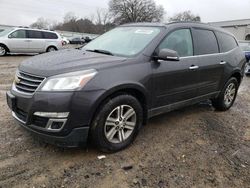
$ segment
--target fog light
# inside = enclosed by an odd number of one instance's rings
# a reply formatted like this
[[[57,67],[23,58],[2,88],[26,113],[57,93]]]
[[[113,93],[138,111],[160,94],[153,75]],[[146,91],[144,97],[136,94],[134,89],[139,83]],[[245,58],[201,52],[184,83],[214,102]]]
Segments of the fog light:
[[[48,123],[47,124],[46,129],[50,131],[58,131],[62,130],[62,129],[64,126],[67,120],[68,119],[49,119]]]
[[[52,129],[61,129],[62,128],[63,122],[53,122],[50,127]]]
[[[67,118],[69,114],[69,112],[35,112],[34,115],[42,117],[53,118]]]

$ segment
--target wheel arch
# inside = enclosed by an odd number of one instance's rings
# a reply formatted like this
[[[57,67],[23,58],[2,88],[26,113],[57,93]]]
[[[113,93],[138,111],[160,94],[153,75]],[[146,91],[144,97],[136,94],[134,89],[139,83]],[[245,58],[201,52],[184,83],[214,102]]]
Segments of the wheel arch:
[[[149,101],[149,96],[144,87],[139,85],[140,84],[125,84],[121,85],[113,87],[102,94],[96,102],[94,106],[94,110],[91,116],[91,121],[92,121],[98,112],[100,107],[106,103],[109,100],[117,96],[124,94],[128,94],[134,96],[140,103],[142,105],[144,116],[143,124],[146,124],[147,120],[148,105]]]
[[[234,71],[231,75],[230,78],[233,77],[235,77],[240,85],[241,82],[243,77],[243,76],[240,70],[238,70]]]
[[[55,48],[57,50],[59,49],[54,45],[48,45],[46,49],[46,52],[48,52],[48,49],[51,47]]]

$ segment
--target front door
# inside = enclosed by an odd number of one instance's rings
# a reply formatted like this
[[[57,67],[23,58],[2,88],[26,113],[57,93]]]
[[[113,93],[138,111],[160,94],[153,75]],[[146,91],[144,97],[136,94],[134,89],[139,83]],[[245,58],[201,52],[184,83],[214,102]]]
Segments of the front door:
[[[15,53],[28,52],[29,45],[29,41],[26,34],[26,30],[22,29],[18,30],[17,30],[13,32],[8,36],[9,38],[8,43],[8,47],[10,50],[10,52]]]
[[[167,35],[166,37],[156,50],[156,54],[162,49],[166,48],[178,52],[180,59],[179,61],[164,61],[156,62],[152,63],[153,73],[153,85],[154,91],[153,108],[155,108],[168,105],[187,100],[197,97],[197,83],[199,78],[197,68],[197,62],[196,57],[193,56],[193,45],[190,28],[182,29],[176,30]]]

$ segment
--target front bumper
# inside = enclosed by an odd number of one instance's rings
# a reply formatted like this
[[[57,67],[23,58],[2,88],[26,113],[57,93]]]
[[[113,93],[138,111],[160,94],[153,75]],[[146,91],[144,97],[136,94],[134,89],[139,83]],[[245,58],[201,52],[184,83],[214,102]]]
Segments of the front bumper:
[[[10,90],[12,91],[6,93],[7,97],[7,101],[9,106],[12,111],[13,117],[25,128],[36,136],[40,138],[46,142],[59,146],[66,147],[75,147],[87,144],[89,128],[94,110],[95,103],[98,98],[102,93],[101,89],[100,91],[86,92],[82,91],[76,92],[62,92],[54,93],[36,92],[32,95],[27,96],[17,92],[14,90]],[[46,125],[48,125],[49,118],[37,118],[34,114],[37,112],[69,112],[69,115],[66,120],[62,128],[58,131],[52,131],[46,129]]]
[[[20,125],[31,133],[37,138],[47,143],[61,147],[73,147],[86,146],[87,142],[88,135],[89,129],[88,127],[84,127],[78,128],[73,129],[69,134],[65,136],[61,136],[49,135],[36,131],[28,126],[25,125],[23,121],[16,116],[14,112],[12,112],[13,117],[15,118]]]

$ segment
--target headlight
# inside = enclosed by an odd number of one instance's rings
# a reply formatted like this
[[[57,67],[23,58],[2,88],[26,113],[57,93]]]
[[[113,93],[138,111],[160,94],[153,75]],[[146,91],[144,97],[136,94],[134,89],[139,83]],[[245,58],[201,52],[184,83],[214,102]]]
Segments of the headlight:
[[[88,82],[90,80],[97,74],[97,71],[93,69],[89,70],[81,71],[76,72],[68,73],[55,76],[48,78],[45,83],[42,87],[41,90],[44,91],[59,91],[76,90],[81,88],[85,86]]]

